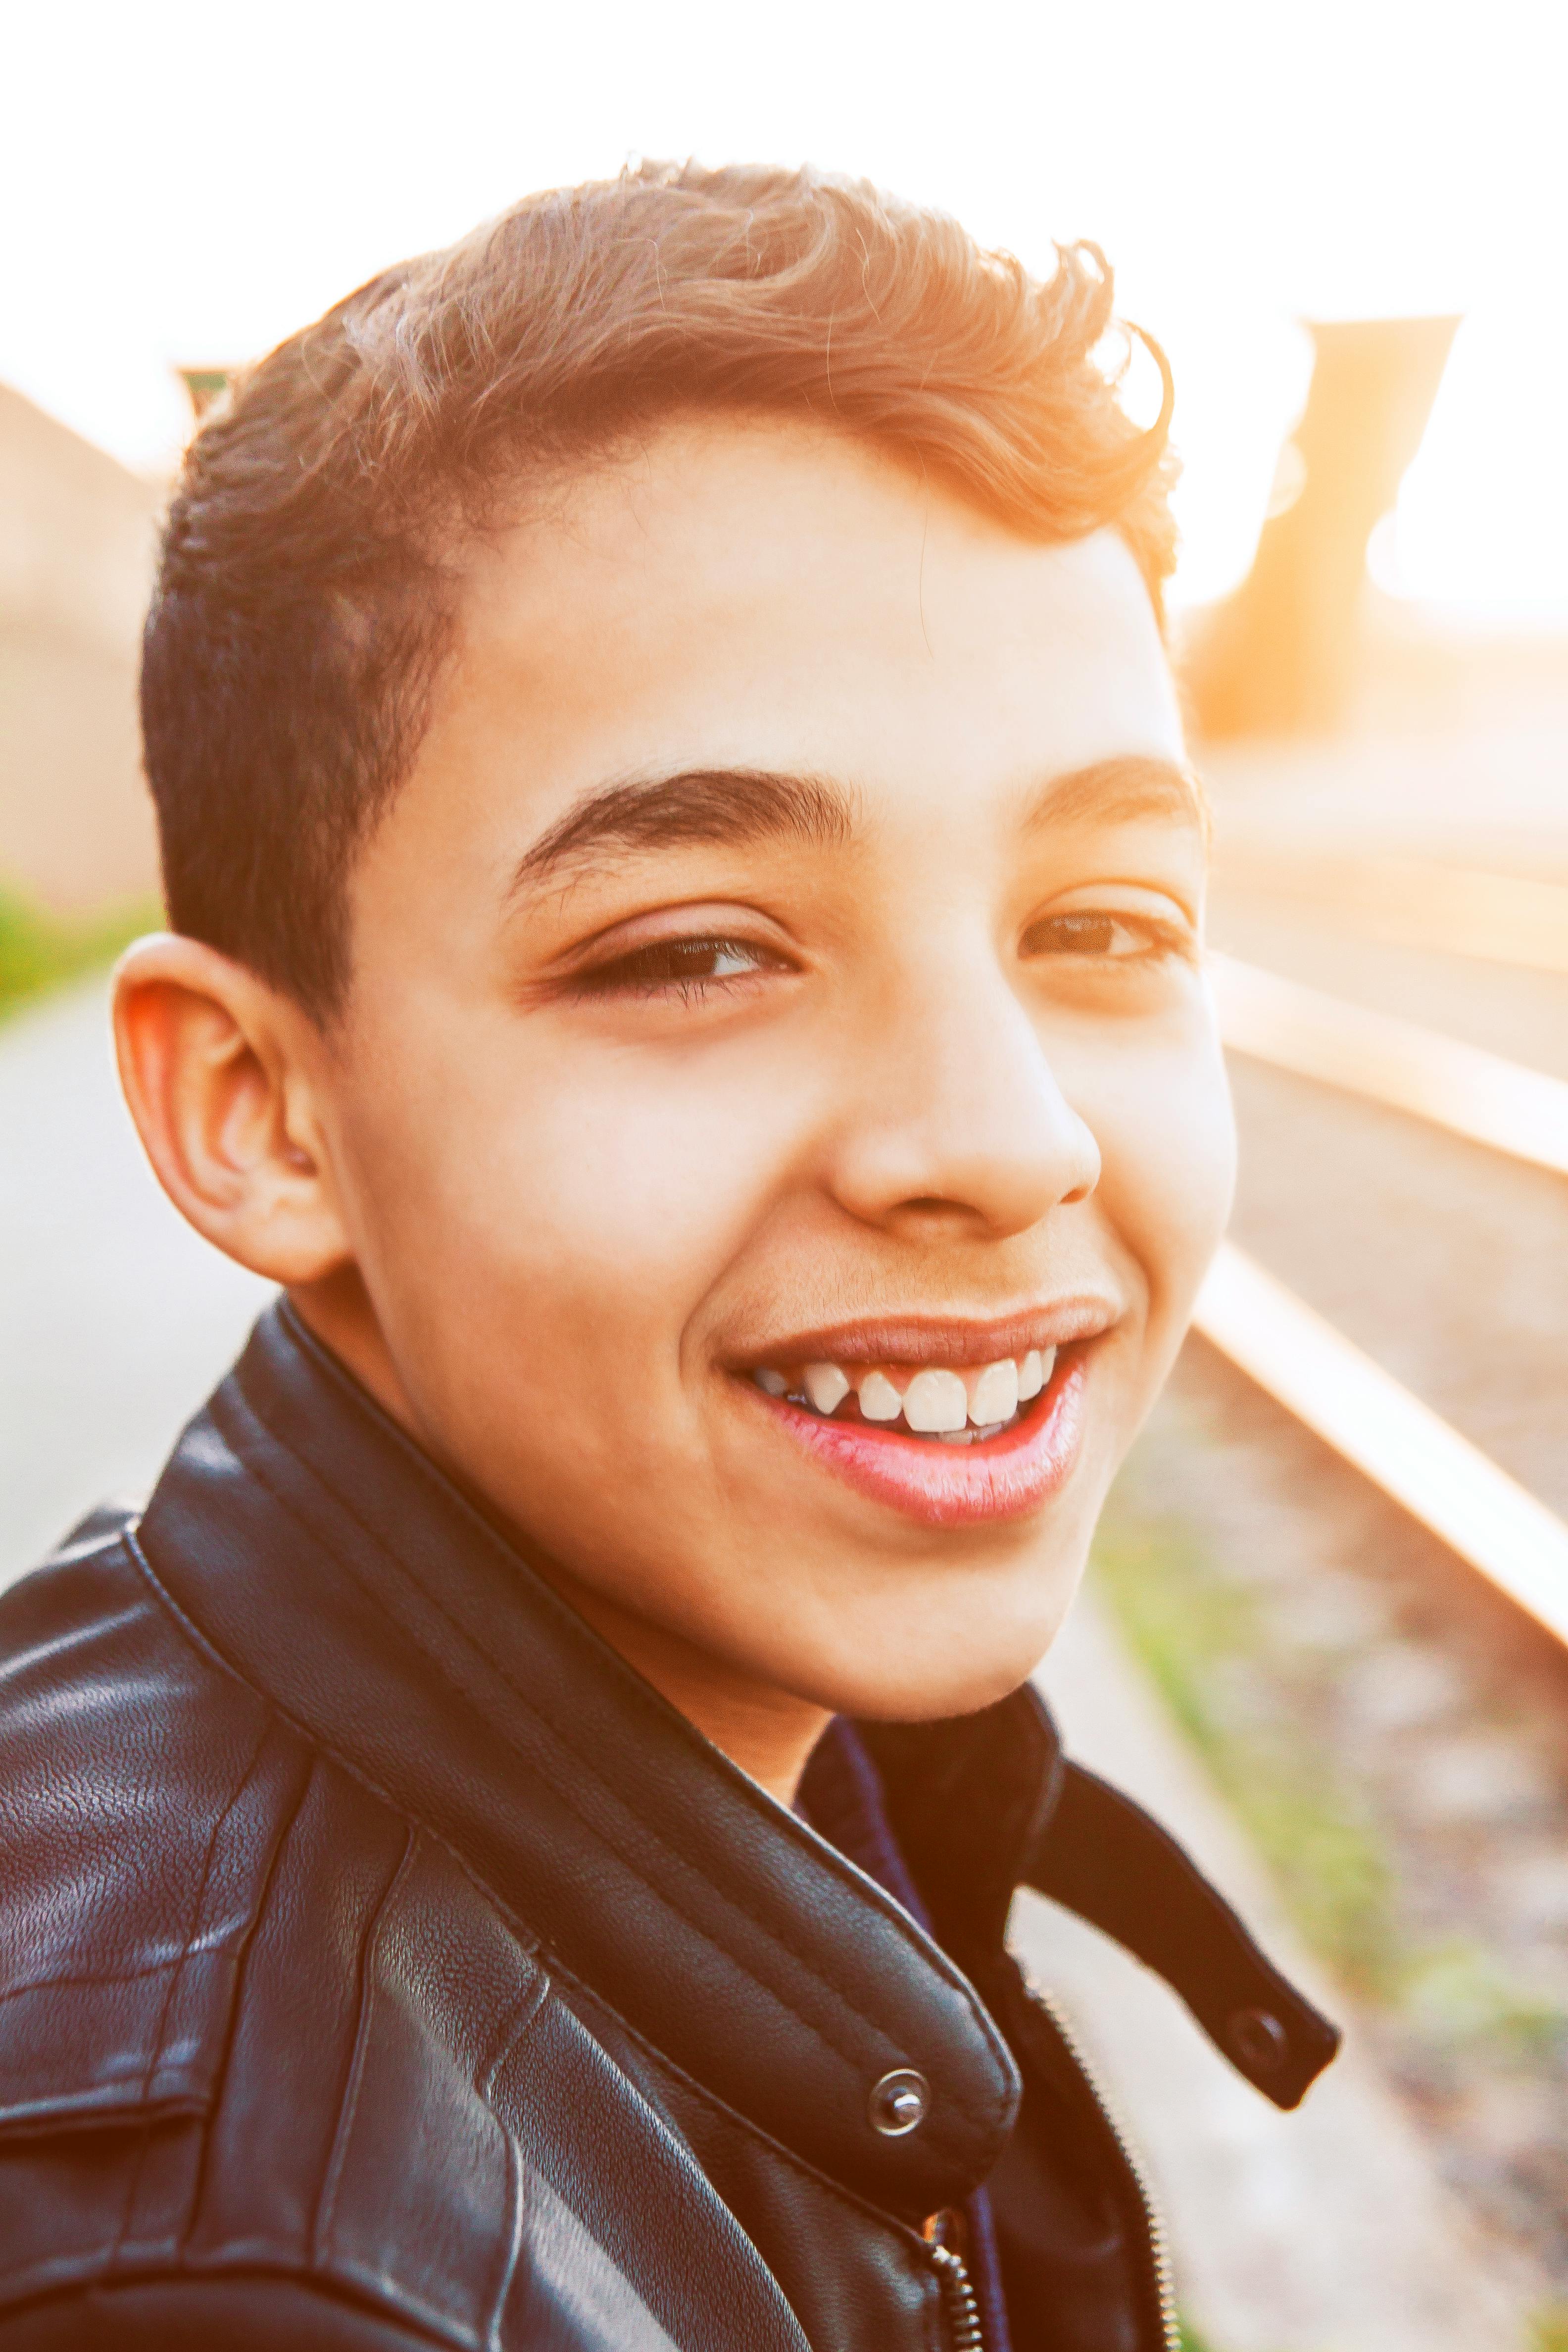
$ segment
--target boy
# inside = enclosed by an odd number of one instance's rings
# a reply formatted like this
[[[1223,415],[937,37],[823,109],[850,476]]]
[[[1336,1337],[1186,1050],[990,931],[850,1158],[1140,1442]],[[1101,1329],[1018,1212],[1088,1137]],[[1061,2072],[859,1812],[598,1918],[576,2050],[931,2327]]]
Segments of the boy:
[[[284,1290],[137,1516],[95,1519],[4,1603],[1,2344],[870,2352],[942,2347],[1116,2352],[1174,2340],[1158,2238],[1131,2162],[1049,2011],[1027,1992],[1002,1939],[1016,1884],[1071,1903],[1165,1972],[1244,2073],[1290,2105],[1335,2043],[1153,1823],[1063,1758],[1027,1677],[1062,1621],[1110,1476],[1170,1364],[1229,1200],[1232,1130],[1198,956],[1205,836],[1157,624],[1171,542],[1161,424],[1137,432],[1095,360],[1111,323],[1110,275],[1080,247],[1042,285],[942,220],[809,173],[652,169],[531,202],[453,250],[388,273],[262,362],[188,457],[147,635],[143,716],[174,930],[126,957],[115,1014],[124,1086],[160,1180],[198,1231]]]

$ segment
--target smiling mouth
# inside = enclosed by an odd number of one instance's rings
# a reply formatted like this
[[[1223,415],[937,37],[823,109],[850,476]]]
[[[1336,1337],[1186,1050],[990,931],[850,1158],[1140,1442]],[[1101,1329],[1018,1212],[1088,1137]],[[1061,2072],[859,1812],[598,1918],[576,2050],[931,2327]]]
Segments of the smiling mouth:
[[[1024,1517],[1044,1507],[1071,1477],[1083,1446],[1089,1360],[1112,1318],[1089,1309],[1052,1318],[1063,1331],[1058,1341],[1005,1356],[994,1349],[1046,1333],[889,1328],[875,1337],[862,1332],[835,1359],[828,1336],[740,1370],[741,1385],[816,1466],[867,1497],[928,1526],[950,1529]]]
[[[877,1431],[958,1448],[982,1444],[1015,1430],[1052,1380],[1058,1350],[1049,1346],[975,1366],[885,1363],[844,1365],[830,1360],[758,1366],[749,1376],[761,1391],[823,1421],[865,1424]]]

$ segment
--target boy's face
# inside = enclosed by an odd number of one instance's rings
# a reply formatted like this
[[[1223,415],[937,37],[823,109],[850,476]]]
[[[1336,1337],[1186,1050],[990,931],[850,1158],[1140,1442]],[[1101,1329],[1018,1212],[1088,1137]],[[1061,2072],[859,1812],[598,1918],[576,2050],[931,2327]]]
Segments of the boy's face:
[[[460,645],[415,770],[354,871],[352,1003],[325,1051],[331,1150],[356,1263],[353,1359],[431,1449],[538,1546],[590,1617],[686,1641],[743,1685],[873,1717],[967,1712],[1016,1685],[1047,1647],[1071,1596],[1109,1481],[1170,1364],[1230,1199],[1233,1141],[1223,1068],[1198,957],[1204,852],[1167,668],[1136,566],[1116,536],[1040,547],[840,438],[785,427],[699,423],[584,478],[552,511],[489,542],[467,568]]]

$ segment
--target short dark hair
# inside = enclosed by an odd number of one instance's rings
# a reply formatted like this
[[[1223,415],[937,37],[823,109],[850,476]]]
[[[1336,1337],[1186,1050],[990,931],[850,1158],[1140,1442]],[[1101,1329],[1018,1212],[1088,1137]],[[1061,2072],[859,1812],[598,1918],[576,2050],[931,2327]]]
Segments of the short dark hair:
[[[1155,345],[1165,396],[1152,429],[1130,420],[1105,352],[1113,320],[1111,272],[1092,245],[1064,247],[1045,279],[978,244],[952,219],[814,170],[643,164],[611,181],[534,195],[454,247],[388,269],[258,362],[191,445],[170,509],[143,652],[142,716],[171,922],[245,962],[324,1020],[342,1003],[348,980],[346,883],[353,855],[410,769],[456,622],[453,551],[500,518],[527,481],[563,473],[685,411],[810,418],[898,455],[1030,537],[1061,542],[1112,523],[1133,551],[1158,611],[1174,549],[1168,499],[1170,373]]]

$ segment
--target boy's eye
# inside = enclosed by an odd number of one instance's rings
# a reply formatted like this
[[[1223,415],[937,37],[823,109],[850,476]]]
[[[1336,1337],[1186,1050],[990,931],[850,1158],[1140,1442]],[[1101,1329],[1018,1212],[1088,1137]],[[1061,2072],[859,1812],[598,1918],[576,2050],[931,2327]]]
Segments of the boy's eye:
[[[1082,956],[1099,960],[1152,959],[1181,950],[1184,943],[1175,924],[1152,917],[1100,909],[1055,913],[1028,927],[1019,944],[1024,957]]]
[[[574,982],[579,992],[587,994],[689,992],[767,971],[787,969],[784,959],[753,942],[710,936],[661,940],[631,951],[582,973]]]

